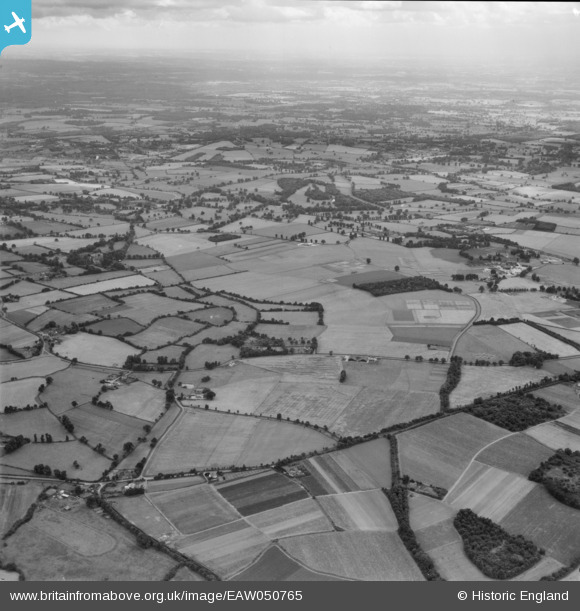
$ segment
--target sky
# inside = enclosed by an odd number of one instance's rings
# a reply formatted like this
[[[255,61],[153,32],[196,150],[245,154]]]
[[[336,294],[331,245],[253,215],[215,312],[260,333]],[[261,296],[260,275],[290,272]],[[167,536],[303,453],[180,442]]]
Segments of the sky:
[[[550,58],[577,62],[580,55],[580,2],[437,2],[290,0],[33,0],[33,36],[29,47],[16,47],[18,56],[43,54],[59,49],[81,53],[99,50],[122,55],[130,49],[185,52],[220,51],[247,55],[302,56],[341,60],[412,56],[429,58],[450,57],[464,61],[492,59],[498,61]]]

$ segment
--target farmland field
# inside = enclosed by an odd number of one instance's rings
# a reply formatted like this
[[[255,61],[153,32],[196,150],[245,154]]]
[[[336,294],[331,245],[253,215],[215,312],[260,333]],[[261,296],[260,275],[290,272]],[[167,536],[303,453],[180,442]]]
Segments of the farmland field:
[[[334,525],[345,531],[380,531],[395,532],[398,528],[398,523],[387,498],[383,492],[379,490],[363,491],[323,496],[319,497],[319,503]]]
[[[540,349],[551,354],[557,354],[561,357],[578,356],[579,354],[578,350],[567,344],[523,323],[516,323],[501,326],[503,330],[524,342],[529,346],[536,349]]]
[[[455,353],[463,358],[464,361],[468,362],[476,360],[488,360],[492,362],[502,360],[507,363],[515,351],[530,351],[530,346],[512,335],[505,332],[506,326],[485,325],[471,326],[466,333],[461,337],[457,344]]]
[[[526,431],[526,434],[549,448],[556,450],[562,448],[569,448],[573,451],[580,451],[580,423],[576,423],[576,426],[566,424],[562,418],[558,421],[545,423],[531,428]],[[560,425],[563,421],[565,426]],[[575,413],[580,416],[580,412]]]
[[[568,411],[572,411],[580,408],[580,399],[572,386],[561,384],[556,385],[541,389],[534,390],[532,394],[537,397],[540,397],[552,403],[561,405]]]
[[[423,577],[396,533],[374,532],[340,532],[298,536],[283,540],[280,545],[292,557],[312,570],[330,574],[335,576],[367,581],[422,581]]]
[[[32,482],[28,482],[24,485],[19,485],[2,482],[0,485],[0,535],[3,535],[12,525],[17,520],[23,517],[30,506],[37,498],[43,488],[42,484]]]
[[[425,425],[398,435],[401,472],[418,481],[448,489],[455,483],[476,453],[492,442],[507,435],[505,430],[467,414],[460,413]]]
[[[159,318],[146,329],[130,337],[129,341],[133,344],[142,348],[155,349],[161,346],[173,343],[183,337],[194,334],[203,328],[200,324],[176,317]]]
[[[548,458],[553,454],[546,446],[538,442],[526,434],[520,433],[508,436],[490,445],[477,454],[477,461],[499,469],[519,474],[525,477],[542,462]]]
[[[279,507],[306,498],[306,492],[292,480],[274,472],[266,472],[258,475],[230,482],[217,486],[218,492],[244,516],[247,516]]]
[[[179,531],[183,534],[191,534],[240,519],[238,512],[215,491],[214,487],[208,484],[203,484],[174,490],[147,494],[148,498],[167,520]]]
[[[174,315],[181,311],[187,312],[205,307],[201,304],[182,301],[167,298],[150,293],[139,293],[123,298],[124,305],[116,307],[115,311],[119,316],[129,318],[142,325],[148,325],[155,318],[162,316],[167,316]]]
[[[130,355],[138,354],[139,350],[116,339],[79,332],[73,335],[66,336],[64,340],[53,349],[55,353],[71,360],[75,358],[82,363],[106,366],[122,367],[126,359]]]
[[[333,527],[318,504],[313,499],[302,499],[285,505],[248,516],[246,521],[259,529],[270,538],[277,539],[299,535],[320,532],[332,531]]]
[[[100,281],[90,284],[85,284],[68,288],[68,291],[81,296],[95,294],[117,289],[125,289],[150,286],[155,285],[155,281],[140,275],[133,275],[115,279]]]
[[[157,538],[178,534],[168,520],[155,507],[143,494],[132,497],[121,496],[111,501],[114,507],[129,520],[145,532],[151,536]]]
[[[1,385],[0,400],[0,406],[3,411],[6,406],[14,406],[20,408],[30,405],[38,405],[36,398],[39,392],[39,386],[45,384],[45,379],[40,377],[33,377],[11,382],[6,382]]]
[[[20,328],[6,320],[2,319],[0,322],[0,335],[3,344],[10,345],[17,350],[28,348],[34,345],[37,340],[36,336],[25,330]]]
[[[194,467],[228,467],[232,465],[258,466],[262,464],[267,465],[276,460],[305,452],[320,450],[333,444],[326,436],[308,428],[288,423],[245,416],[239,416],[202,410],[185,412],[176,425],[156,449],[146,471],[152,474],[188,470]]]
[[[165,400],[164,392],[150,385],[140,381],[129,384],[124,384],[115,390],[109,391],[103,395],[103,400],[110,401],[113,405],[113,409],[118,412],[143,420],[153,422],[163,412]]]
[[[115,319],[99,321],[87,327],[89,329],[95,333],[101,332],[103,335],[112,336],[122,335],[126,333],[134,334],[138,333],[144,328],[132,320],[125,318],[117,318]]]
[[[60,441],[64,441],[66,436],[66,431],[53,414],[46,408],[37,409],[9,414],[0,414],[0,432],[7,435],[16,436],[21,434],[33,441],[35,433],[39,442],[41,441],[41,435],[49,433],[55,442]]]

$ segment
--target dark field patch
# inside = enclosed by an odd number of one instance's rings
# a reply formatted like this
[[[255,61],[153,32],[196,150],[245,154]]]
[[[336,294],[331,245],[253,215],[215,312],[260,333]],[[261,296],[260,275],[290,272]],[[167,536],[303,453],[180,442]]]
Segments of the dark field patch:
[[[234,506],[242,515],[246,516],[272,509],[308,497],[305,491],[292,481],[279,474],[275,473],[267,476],[252,479],[229,485],[224,485],[217,488],[221,495]]]
[[[405,277],[397,272],[386,270],[380,270],[376,271],[357,273],[343,276],[336,278],[336,282],[344,286],[352,287],[353,284],[358,284],[380,282],[395,280],[397,280]]]
[[[427,327],[414,326],[412,327],[390,326],[389,328],[393,335],[393,341],[407,342],[411,343],[428,344],[435,344],[441,346],[451,346],[454,338],[460,330],[460,326],[447,327],[440,325]]]
[[[114,336],[128,332],[132,334],[137,333],[143,329],[143,327],[131,319],[125,318],[118,318],[116,319],[100,321],[86,328],[89,329],[98,334],[100,330],[103,335]]]
[[[431,255],[435,258],[449,262],[456,263],[462,263],[466,264],[467,260],[459,255],[459,251],[455,249],[437,248],[433,248],[431,251]]]
[[[52,304],[52,307],[71,314],[88,313],[96,313],[106,309],[111,309],[118,305],[115,301],[109,299],[103,295],[95,294],[71,299],[58,303]]]
[[[221,326],[229,322],[233,319],[233,312],[225,307],[216,307],[190,313],[188,317],[192,320],[211,324],[215,326]]]

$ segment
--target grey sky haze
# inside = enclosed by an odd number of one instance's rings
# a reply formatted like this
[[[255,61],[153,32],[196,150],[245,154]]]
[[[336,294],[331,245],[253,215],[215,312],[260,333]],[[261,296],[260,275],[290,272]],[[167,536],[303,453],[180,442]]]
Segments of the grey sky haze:
[[[433,57],[442,55],[465,59],[521,59],[543,57],[577,60],[580,56],[580,2],[382,2],[307,0],[33,0],[33,37],[28,53],[36,54],[63,47],[71,51],[141,49],[187,51],[213,50],[336,58],[360,58],[405,55]]]

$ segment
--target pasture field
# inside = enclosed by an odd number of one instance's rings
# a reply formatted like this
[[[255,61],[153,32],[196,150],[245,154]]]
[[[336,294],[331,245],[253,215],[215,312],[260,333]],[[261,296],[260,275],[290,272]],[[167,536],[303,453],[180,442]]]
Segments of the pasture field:
[[[258,324],[254,330],[259,334],[264,334],[270,337],[277,338],[286,341],[290,339],[295,340],[299,340],[304,339],[309,340],[318,336],[325,331],[325,327],[320,325],[289,325],[267,324]]]
[[[244,516],[248,516],[286,505],[308,497],[307,493],[294,481],[278,473],[266,471],[257,475],[228,482],[216,486],[218,492]]]
[[[15,325],[4,319],[0,319],[0,335],[3,344],[10,345],[18,351],[32,346],[37,342],[37,337],[31,333]]]
[[[132,496],[134,497],[120,496],[110,500],[111,504],[125,517],[138,527],[151,536],[155,538],[164,538],[178,534],[172,525],[161,512],[156,509],[155,507],[145,495]]]
[[[288,374],[292,376],[299,377],[301,381],[306,382],[309,378],[313,381],[337,381],[342,369],[342,362],[340,357],[332,357],[317,355],[285,355],[283,356],[254,358],[249,361],[241,361],[243,362],[279,374]]]
[[[561,405],[568,411],[573,411],[580,408],[580,400],[573,387],[565,384],[559,384],[549,387],[535,390],[531,393],[536,397],[540,397],[552,403]]]
[[[155,285],[155,281],[141,275],[133,275],[120,278],[95,282],[91,284],[85,284],[71,287],[67,290],[80,296],[96,294],[118,289],[125,289],[152,286]]]
[[[289,423],[244,416],[239,416],[202,410],[186,412],[154,451],[152,458],[145,471],[149,474],[164,472],[187,471],[194,467],[220,468],[235,465],[258,466],[262,464],[267,465],[279,459],[306,452],[320,450],[332,444],[327,437],[311,429]]]
[[[528,367],[512,367],[504,365],[500,367],[486,366],[462,366],[460,382],[450,395],[450,404],[452,408],[471,404],[476,397],[488,398],[499,392],[505,392],[513,389],[517,386],[522,386],[529,382],[538,382],[546,377],[546,372]]]
[[[44,286],[33,282],[27,281],[20,281],[6,289],[0,289],[0,297],[3,297],[9,294],[14,295],[21,297],[33,294],[39,293],[43,290]]]
[[[62,342],[56,345],[53,349],[55,354],[62,356],[71,360],[75,358],[82,363],[105,366],[122,367],[128,356],[137,354],[139,350],[116,339],[108,337],[88,334],[89,333],[80,332],[73,335],[65,336]]]
[[[111,401],[114,411],[146,421],[153,422],[164,411],[165,397],[165,392],[141,381],[137,381],[130,384],[123,384],[117,390],[108,391],[102,395],[102,400]]]
[[[31,581],[75,581],[160,580],[176,564],[173,559],[152,549],[142,549],[136,544],[134,536],[112,520],[108,520],[81,505],[66,513],[46,507],[37,510],[32,520],[23,526],[7,540],[3,552],[4,560],[15,563]]]
[[[148,498],[167,520],[182,534],[192,534],[240,519],[240,514],[216,492],[214,487],[208,484],[202,484],[156,493],[148,492]]]
[[[69,367],[69,363],[52,355],[42,355],[34,358],[7,363],[2,363],[2,367],[0,367],[0,382],[4,383],[14,378],[19,379],[31,377],[43,377],[51,375],[65,368]]]
[[[230,411],[233,413],[238,413],[252,414],[260,411],[260,407],[264,400],[275,387],[280,379],[277,376],[265,377],[244,380],[237,382],[231,382],[216,389],[213,380],[213,376],[210,375],[211,379],[208,385],[215,390],[216,396],[212,405],[216,407],[221,411]]]
[[[110,461],[87,446],[77,441],[28,444],[11,454],[0,457],[0,471],[2,466],[11,467],[11,471],[24,475],[31,475],[36,464],[47,464],[53,469],[65,470],[69,476],[89,481],[96,481],[101,477],[104,470],[110,467]],[[81,466],[77,469],[72,465],[75,459]]]
[[[450,507],[441,501],[421,494],[409,492],[410,525],[413,530],[418,532],[446,521],[450,521],[454,516],[456,512]],[[458,540],[459,535],[456,532]]]
[[[519,474],[525,477],[542,462],[548,459],[553,453],[544,445],[524,433],[517,433],[501,439],[482,450],[476,457],[478,462],[507,471]]]
[[[456,347],[455,354],[462,357],[465,362],[471,362],[477,360],[488,360],[492,362],[502,360],[507,363],[515,351],[531,351],[530,346],[512,335],[504,331],[506,326],[485,325],[471,326],[467,331],[459,340]]]
[[[3,535],[13,524],[17,520],[23,517],[30,506],[37,498],[44,486],[40,484],[30,481],[23,485],[18,485],[5,482],[0,483],[0,535]]]
[[[337,581],[341,579],[313,572],[305,568],[292,559],[282,550],[277,546],[272,546],[265,551],[252,565],[243,571],[231,577],[231,581]]]
[[[566,310],[571,308],[552,299],[548,294],[541,292],[532,293],[530,292],[512,294],[495,292],[493,293],[486,292],[472,295],[480,304],[481,307],[480,320],[487,320],[493,317],[496,319],[501,318],[524,317],[529,314],[548,311],[556,308]]]
[[[4,348],[0,348],[0,361],[3,365],[8,362],[20,360],[20,357],[17,356],[9,352],[8,350]]]
[[[281,381],[274,388],[259,407],[259,413],[275,418],[279,412],[284,419],[307,421],[311,423],[332,428],[333,424],[361,389],[355,387],[342,385],[338,383],[303,381]]]
[[[444,501],[456,509],[469,508],[478,515],[498,523],[536,486],[523,476],[505,471],[474,461],[470,465],[446,496]]]
[[[73,287],[77,287],[82,285],[95,284],[96,282],[102,282],[132,276],[131,272],[124,270],[119,271],[107,272],[98,274],[94,274],[75,276],[69,276],[62,278],[57,278],[45,281],[42,283],[54,289],[65,290]]]
[[[88,326],[87,329],[89,329],[95,333],[101,332],[103,335],[110,336],[124,335],[125,333],[136,334],[143,330],[143,327],[134,321],[128,318],[115,318],[117,319],[103,320]]]
[[[49,433],[55,442],[65,440],[67,434],[64,428],[48,409],[42,408],[32,410],[19,412],[11,414],[0,414],[0,432],[7,435],[16,436],[21,434],[33,441],[36,433],[39,443],[43,434]]]
[[[394,532],[399,528],[398,523],[387,498],[381,490],[373,490],[369,491],[353,492],[343,494],[322,496],[318,499],[321,506],[334,525],[345,531],[381,531]]]
[[[28,322],[27,326],[31,331],[38,332],[44,329],[48,323],[54,322],[56,326],[61,327],[70,326],[74,323],[78,325],[87,322],[98,321],[99,319],[95,316],[89,313],[81,314],[70,314],[55,308],[51,308],[41,313]]]
[[[141,363],[157,364],[158,357],[166,357],[170,363],[174,358],[177,363],[181,355],[185,349],[183,346],[172,345],[156,350],[149,350],[142,355],[141,356]]]
[[[246,521],[262,531],[266,535],[272,539],[278,539],[298,535],[321,532],[326,532],[334,530],[333,526],[327,518],[315,500],[311,499],[304,499],[246,517]]]
[[[155,349],[175,342],[179,339],[196,333],[204,327],[201,324],[175,317],[159,318],[146,329],[130,337],[129,341],[133,344],[142,348]]]
[[[30,321],[31,321],[48,310],[47,306],[39,306],[31,308],[13,311],[14,312],[6,312],[6,319],[11,322],[18,326],[27,326]]]
[[[218,573],[221,577],[227,579],[244,569],[256,559],[258,555],[270,545],[270,540],[260,531],[243,520],[239,520],[186,537],[177,542],[178,549],[183,553],[201,561]]]
[[[82,297],[73,298],[66,301],[54,304],[53,307],[64,312],[76,315],[86,313],[90,313],[100,315],[105,315],[109,313],[104,310],[110,310],[117,307],[118,304],[104,295],[96,294]]]
[[[137,446],[137,439],[144,435],[143,426],[145,422],[112,410],[104,409],[88,403],[68,411],[66,415],[74,425],[74,433],[77,438],[83,436],[87,438],[89,444],[93,447],[100,443],[104,446],[107,455],[111,456],[116,453],[122,456],[124,443],[130,441]]]
[[[524,342],[529,346],[535,349],[539,349],[552,354],[557,354],[561,357],[578,356],[579,354],[578,350],[567,344],[523,323],[516,323],[501,326],[503,330]]]
[[[48,305],[52,303],[74,297],[72,293],[61,291],[51,291],[44,293],[40,293],[23,297],[17,302],[9,302],[4,305],[8,313],[21,310],[29,310],[36,307]]]
[[[261,323],[267,323],[272,320],[280,320],[288,323],[291,325],[317,325],[318,321],[318,312],[302,311],[261,311]]]
[[[167,298],[151,293],[140,293],[123,298],[125,305],[119,307],[114,311],[121,316],[129,318],[142,325],[149,325],[153,319],[162,316],[172,316],[182,312],[188,312],[205,307],[201,304],[188,302]]]
[[[202,297],[199,301],[203,303],[210,304],[220,307],[233,307],[236,312],[238,321],[249,323],[257,321],[257,313],[255,308],[235,300],[226,298],[219,295],[211,295],[206,297]]]
[[[557,501],[540,485],[535,484],[530,493],[520,501],[500,523],[502,527],[512,534],[520,534],[546,550],[547,555],[566,565],[570,564],[577,555],[580,548],[580,512]]]
[[[198,250],[210,249],[216,245],[208,240],[211,234],[174,234],[176,233],[166,234],[161,233],[139,238],[136,242],[137,244],[148,247],[160,253],[167,258],[177,255],[193,253]]]
[[[429,554],[442,577],[449,581],[492,581],[486,576],[469,560],[464,551],[462,541],[460,540],[446,544],[439,547],[429,550]]]
[[[225,363],[231,360],[238,358],[241,350],[229,344],[219,346],[212,344],[204,344],[200,343],[186,356],[185,363],[186,369],[196,370],[204,368],[205,362],[213,362],[217,361],[221,363]],[[185,339],[188,343],[199,343],[196,341],[194,342],[195,336]]]
[[[147,492],[154,493],[175,490],[205,483],[205,478],[201,475],[193,476],[191,475],[183,477],[166,480],[147,480]]]
[[[105,379],[109,374],[114,373],[114,370],[93,369],[82,366],[70,366],[65,370],[56,372],[52,375],[53,383],[45,388],[42,397],[48,404],[52,412],[59,416],[72,408],[72,402],[76,401],[79,406],[90,401],[92,397],[100,391],[102,385],[101,380]]]
[[[164,268],[166,269],[142,270],[143,275],[147,278],[164,287],[172,286],[180,284],[183,280],[182,277],[170,268]]]
[[[289,555],[312,570],[350,579],[369,581],[422,581],[424,578],[396,533],[378,532],[338,532],[298,536],[283,540],[280,545]]]
[[[6,406],[13,406],[21,408],[27,405],[38,405],[37,397],[39,386],[45,383],[45,378],[39,377],[32,377],[10,382],[6,382],[1,385],[0,400],[0,406],[3,411]]]
[[[233,318],[233,312],[227,308],[223,307],[217,307],[215,308],[208,308],[208,309],[195,312],[189,315],[191,319],[205,324],[208,323],[215,326],[221,326],[230,322]]]
[[[398,435],[401,472],[418,481],[448,489],[455,483],[474,456],[487,445],[507,435],[505,430],[467,414],[460,413],[416,428]]]
[[[251,381],[258,381],[262,379],[268,378],[272,380],[278,380],[281,376],[262,368],[253,366],[244,362],[237,361],[232,365],[222,366],[209,371],[184,371],[180,373],[179,382],[186,383],[191,383],[195,385],[206,384],[201,382],[201,378],[209,374],[210,378],[209,385],[213,388],[223,388],[227,393],[227,386],[231,384],[245,384]]]
[[[401,342],[423,344],[433,344],[439,347],[451,347],[455,337],[461,330],[463,326],[453,325],[448,326],[440,325],[433,326],[427,325],[416,325],[412,326],[396,325],[390,325],[389,328],[392,334],[392,342]]]

